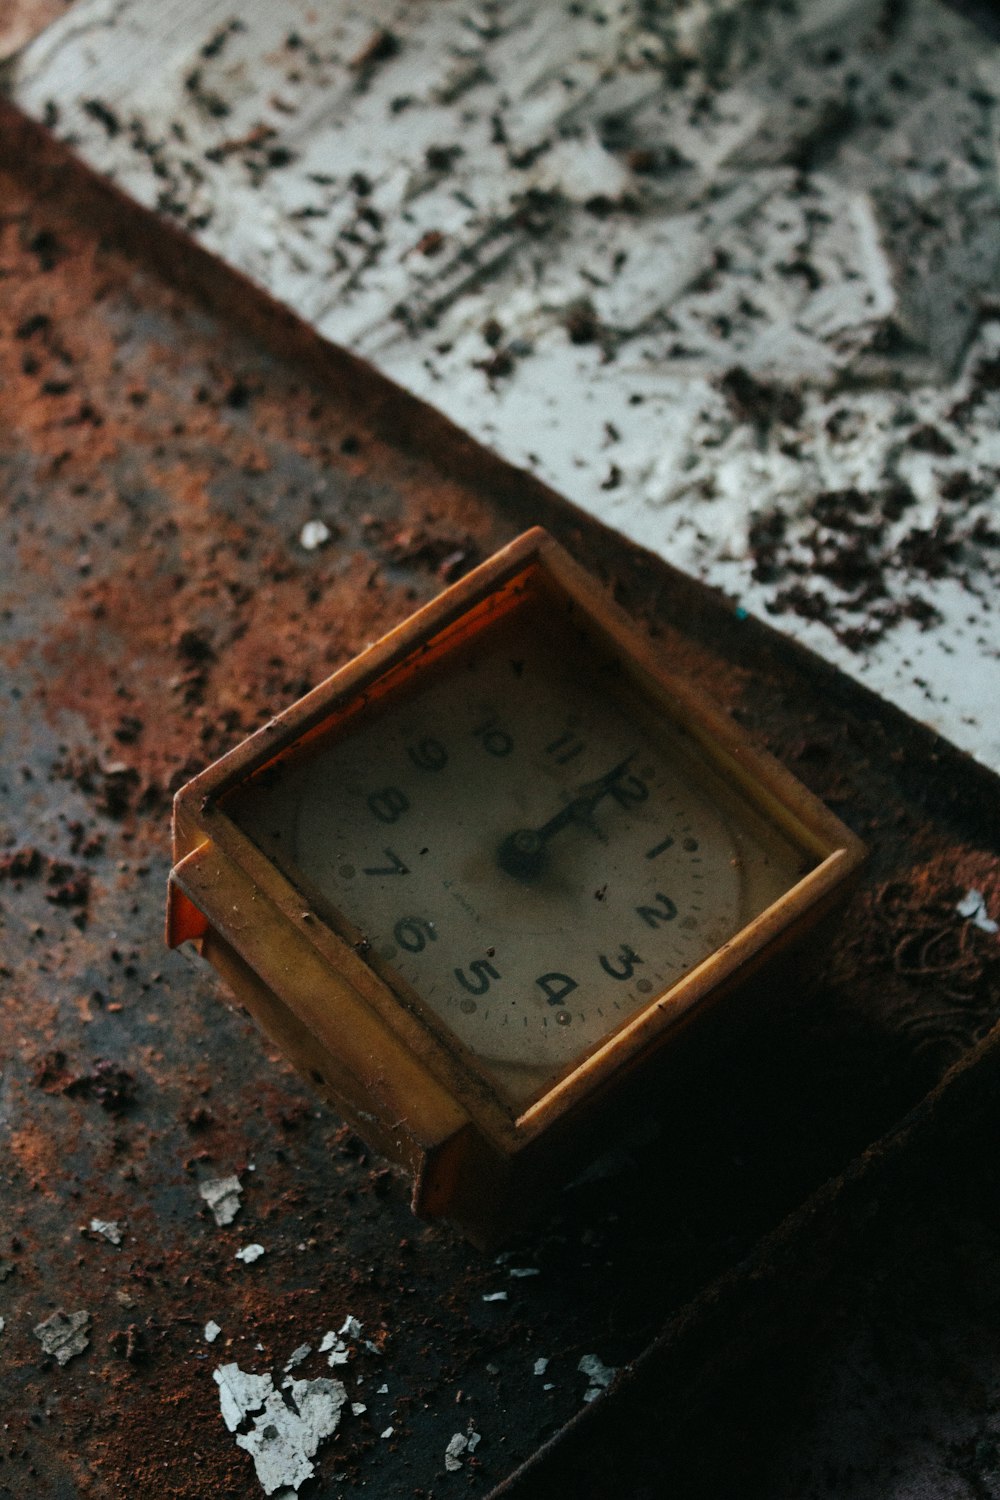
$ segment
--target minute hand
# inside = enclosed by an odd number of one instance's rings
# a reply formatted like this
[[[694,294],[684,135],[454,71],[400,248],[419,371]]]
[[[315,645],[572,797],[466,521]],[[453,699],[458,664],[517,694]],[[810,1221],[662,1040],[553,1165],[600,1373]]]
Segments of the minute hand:
[[[584,786],[577,795],[544,824],[536,828],[518,830],[503,840],[497,852],[498,863],[503,870],[519,879],[530,880],[537,877],[542,869],[547,841],[555,834],[572,822],[584,820],[605,796],[611,793],[635,757],[630,755],[599,779]]]
[[[532,831],[543,845],[554,834],[570,823],[586,817],[604,797],[613,791],[616,784],[626,772],[635,756],[631,754],[599,779],[585,785],[575,797],[543,825]]]

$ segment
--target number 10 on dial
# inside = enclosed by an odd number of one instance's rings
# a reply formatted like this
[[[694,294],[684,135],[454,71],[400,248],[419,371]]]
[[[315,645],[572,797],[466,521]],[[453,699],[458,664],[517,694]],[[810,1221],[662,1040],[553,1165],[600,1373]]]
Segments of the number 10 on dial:
[[[193,938],[302,1071],[374,1145],[410,1168],[417,1212],[449,1214],[480,1239],[512,1200],[524,1206],[596,1114],[640,1067],[650,1077],[679,1030],[799,936],[844,892],[864,853],[859,842],[833,815],[690,684],[670,677],[636,629],[547,535],[536,528],[505,549],[184,788],[177,798],[168,926],[171,942]]]

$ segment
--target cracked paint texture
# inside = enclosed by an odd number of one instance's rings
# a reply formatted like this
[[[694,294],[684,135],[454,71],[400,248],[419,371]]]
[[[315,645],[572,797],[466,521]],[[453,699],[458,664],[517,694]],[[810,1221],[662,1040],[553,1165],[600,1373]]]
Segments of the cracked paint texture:
[[[82,0],[17,58],[9,82],[15,99],[139,201],[171,218],[334,341],[361,354],[515,464],[526,467],[634,540],[728,592],[995,767],[1000,765],[1000,729],[984,706],[1000,699],[994,611],[997,533],[990,520],[999,464],[997,158],[1000,59],[989,38],[935,0],[881,6],[866,0],[807,0],[797,7],[714,0],[660,6],[380,0],[376,5],[272,6],[261,0]],[[847,528],[816,519],[818,499],[850,494],[855,511]]]

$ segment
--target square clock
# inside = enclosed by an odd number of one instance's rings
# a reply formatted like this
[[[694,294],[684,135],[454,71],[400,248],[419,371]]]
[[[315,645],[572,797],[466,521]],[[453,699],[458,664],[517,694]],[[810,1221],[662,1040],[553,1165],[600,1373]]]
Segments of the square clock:
[[[655,1087],[659,1067],[690,1023],[776,960],[843,897],[865,854],[859,839],[692,683],[670,675],[645,637],[546,533],[536,527],[505,548],[182,788],[175,801],[167,941],[192,940],[293,1063],[371,1145],[410,1171],[415,1213],[450,1217],[481,1243],[531,1207],[623,1110],[628,1085]]]

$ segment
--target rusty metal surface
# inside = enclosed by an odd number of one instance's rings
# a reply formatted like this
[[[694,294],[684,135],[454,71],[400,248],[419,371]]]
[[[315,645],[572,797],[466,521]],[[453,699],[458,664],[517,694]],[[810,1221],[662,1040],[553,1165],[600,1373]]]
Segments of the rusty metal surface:
[[[503,467],[352,361],[317,349],[245,290],[160,240],[137,262],[119,244],[146,232],[7,118],[9,154],[1,169],[0,481],[3,494],[3,774],[0,783],[0,1116],[3,1122],[0,1354],[5,1369],[0,1494],[63,1497],[241,1497],[258,1492],[250,1462],[221,1422],[212,1369],[226,1362],[278,1375],[297,1346],[313,1346],[297,1374],[329,1374],[318,1342],[352,1313],[375,1348],[353,1347],[346,1375],[352,1399],[366,1404],[319,1454],[311,1494],[421,1495],[502,1482],[583,1405],[582,1354],[621,1368],[641,1354],[659,1328],[903,1114],[990,1028],[997,1010],[996,940],[954,910],[970,886],[996,911],[1000,825],[996,780],[893,711]],[[325,1110],[224,999],[202,964],[161,944],[171,792],[181,781],[529,521],[543,520],[647,621],[679,668],[692,671],[875,847],[867,881],[812,985],[779,997],[739,1048],[653,1102],[646,1129],[498,1262],[408,1215],[405,1188]],[[88,1347],[63,1366],[47,1355],[32,1330],[58,1309],[89,1312]],[[217,1227],[199,1194],[199,1182],[238,1172],[243,1206],[231,1226]],[[445,1446],[472,1422],[484,1438],[461,1472],[445,1473]],[[214,308],[153,272],[156,257],[215,294]],[[324,519],[332,539],[311,553],[298,540],[307,519]],[[120,1246],[89,1227],[92,1219],[121,1224]],[[234,1259],[252,1241],[266,1250],[252,1265]]]

